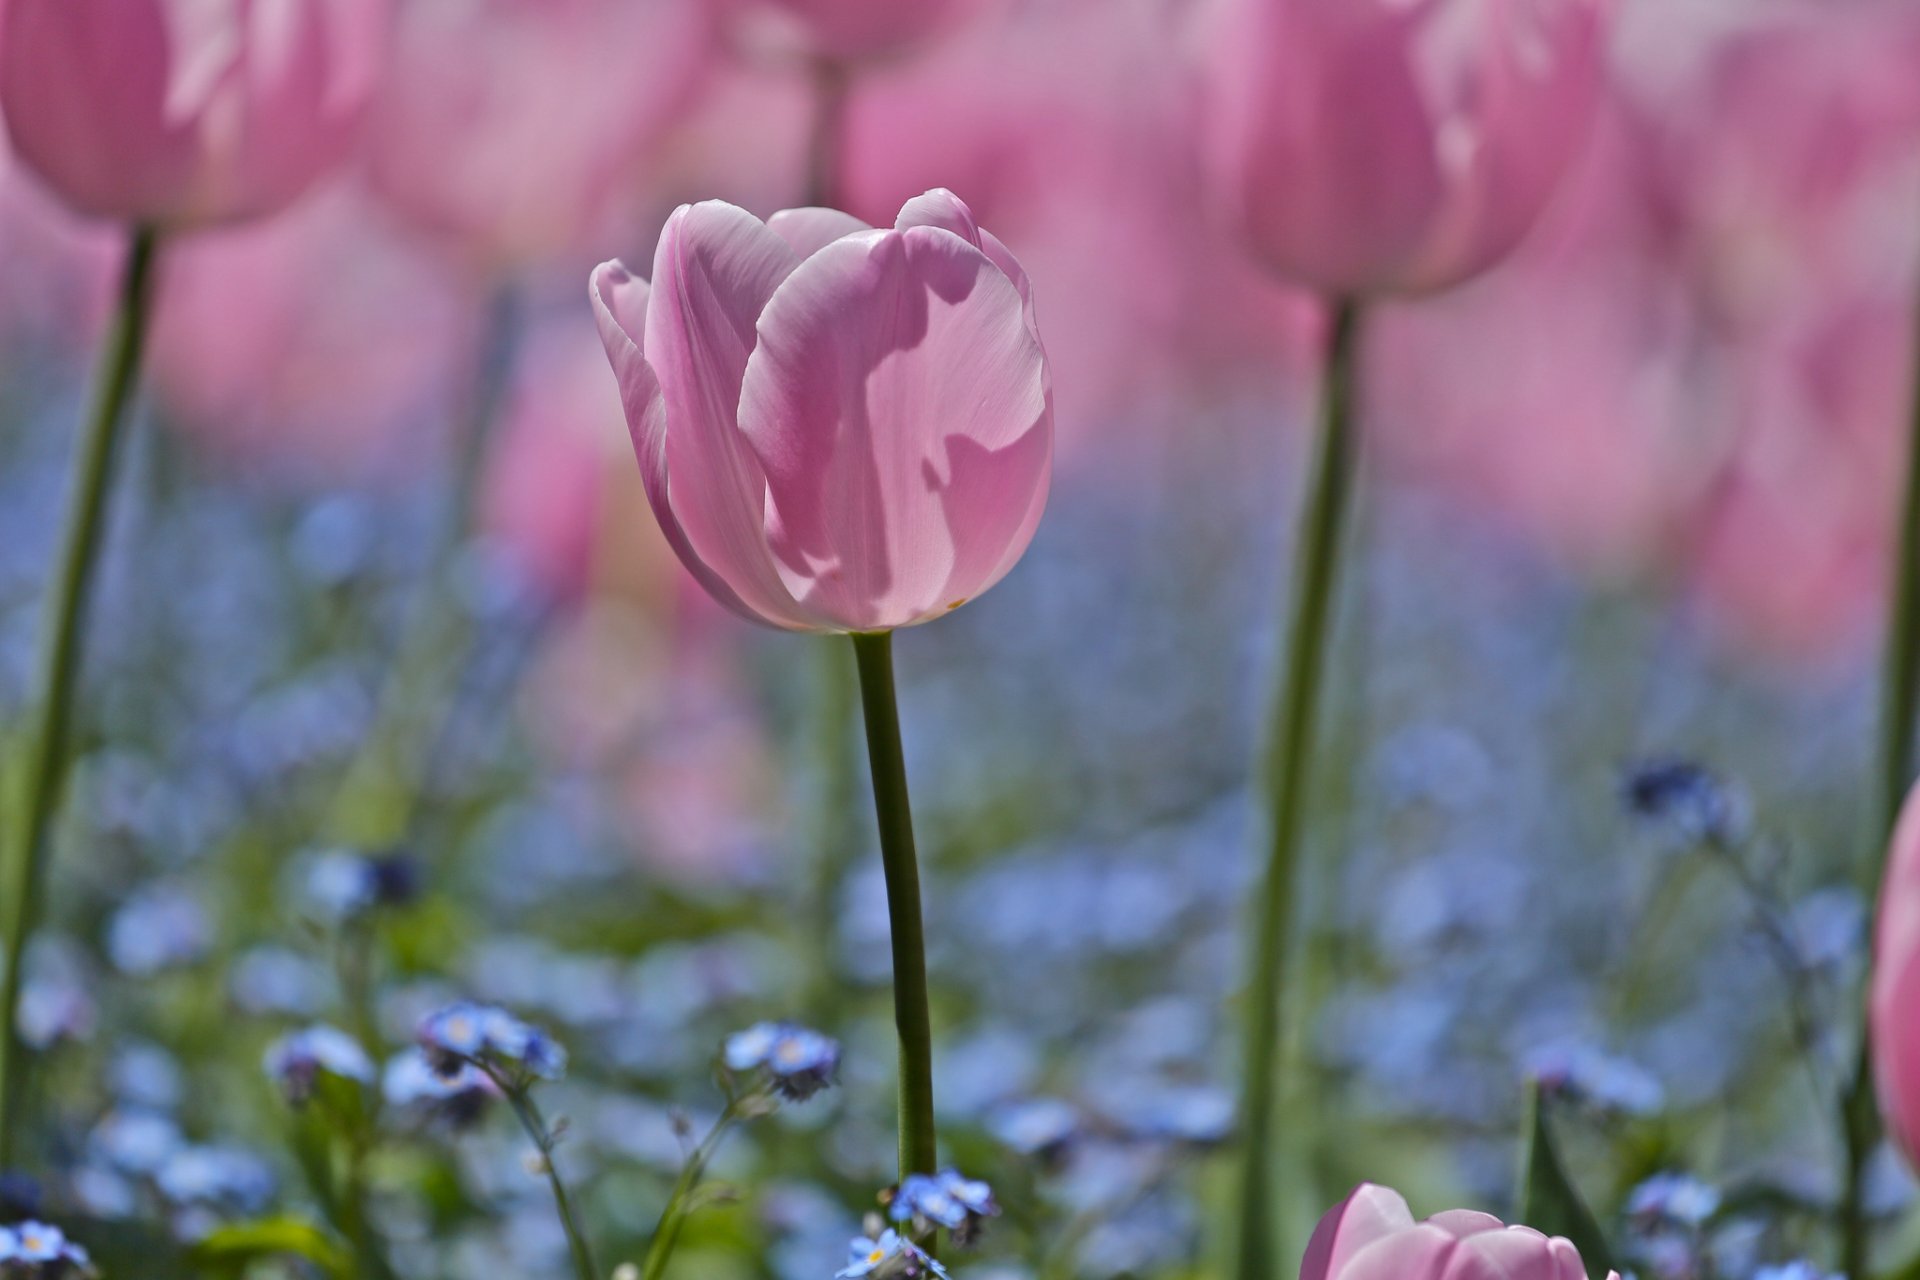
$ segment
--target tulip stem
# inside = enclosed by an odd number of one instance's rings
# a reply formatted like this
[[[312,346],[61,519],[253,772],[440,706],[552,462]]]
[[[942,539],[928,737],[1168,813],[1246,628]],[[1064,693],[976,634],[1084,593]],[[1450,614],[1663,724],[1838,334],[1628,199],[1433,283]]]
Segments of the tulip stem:
[[[93,396],[75,456],[71,494],[53,579],[46,590],[36,684],[38,700],[30,725],[25,767],[0,849],[6,860],[8,882],[5,906],[5,970],[0,982],[0,1169],[12,1168],[19,1155],[25,1048],[20,1039],[17,1018],[27,940],[36,925],[51,832],[65,780],[78,670],[84,647],[89,596],[103,531],[118,439],[137,381],[150,313],[159,236],[151,227],[137,227],[131,232],[116,311],[101,354]]]
[[[806,200],[813,207],[840,208],[843,200],[842,177],[845,125],[851,77],[846,68],[836,60],[822,57],[812,67],[814,90],[814,113],[809,137]]]
[[[1877,902],[1891,837],[1914,772],[1914,723],[1920,707],[1920,385],[1916,385],[1910,410],[1907,470],[1896,532],[1883,659],[1876,765],[1861,870],[1862,883]],[[1839,1223],[1842,1274],[1853,1277],[1865,1276],[1869,1255],[1864,1198],[1866,1170],[1879,1130],[1871,1064],[1871,1025],[1863,1020],[1856,1060],[1839,1102],[1839,1122],[1845,1153]]]
[[[888,894],[896,1024],[899,1044],[899,1171],[902,1178],[912,1173],[933,1173],[937,1160],[932,1075],[930,1019],[918,872],[893,673],[891,632],[851,635],[859,673],[881,851]]]
[[[1237,1195],[1236,1275],[1242,1280],[1269,1280],[1285,1270],[1276,1263],[1274,1141],[1283,1012],[1306,797],[1319,693],[1339,579],[1341,536],[1357,466],[1353,401],[1354,370],[1361,315],[1353,304],[1341,301],[1332,308],[1320,418],[1290,586],[1286,645],[1272,695],[1263,769],[1266,835],[1265,862],[1257,896],[1246,1010],[1241,1157]]]

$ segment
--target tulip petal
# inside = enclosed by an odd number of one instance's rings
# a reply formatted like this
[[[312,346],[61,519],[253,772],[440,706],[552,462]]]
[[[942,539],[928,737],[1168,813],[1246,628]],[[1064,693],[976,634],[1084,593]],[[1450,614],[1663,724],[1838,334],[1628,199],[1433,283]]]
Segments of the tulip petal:
[[[1450,1261],[1462,1247],[1462,1243],[1446,1231],[1426,1224],[1420,1224],[1382,1237],[1360,1248],[1345,1259],[1337,1271],[1330,1274],[1327,1280],[1436,1280],[1448,1272]]]
[[[1444,1271],[1435,1280],[1561,1280],[1561,1271],[1548,1237],[1527,1227],[1513,1226],[1500,1230],[1485,1231],[1463,1237]]]
[[[1426,1219],[1429,1224],[1440,1228],[1457,1237],[1463,1237],[1490,1231],[1504,1230],[1506,1224],[1492,1215],[1472,1210],[1458,1209],[1445,1211]]]
[[[1033,306],[1030,279],[1018,260],[998,238],[977,224],[969,206],[946,188],[935,188],[907,202],[896,220],[896,229],[903,231],[915,226],[938,227],[952,232],[979,249],[1004,272],[1017,289],[1026,307],[1026,317],[1035,340],[1039,342],[1039,329]]]
[[[1404,1198],[1389,1188],[1364,1182],[1323,1216],[1312,1234],[1302,1261],[1299,1280],[1335,1280],[1358,1250],[1390,1235],[1410,1229],[1415,1223]]]
[[[1050,466],[1051,416],[1045,355],[1027,327],[1022,299],[1007,277],[975,245],[944,229],[916,225],[904,232],[869,232],[829,244],[794,271],[766,309],[742,390],[740,424],[764,467],[769,507],[767,530],[783,582],[807,606],[851,630],[884,629],[927,620],[985,591],[1007,571],[1031,536],[1035,503],[1043,495]]]
[[[694,552],[670,504],[666,445],[668,416],[658,380],[638,341],[643,337],[651,290],[647,282],[631,274],[622,262],[603,263],[591,276],[590,294],[602,339],[617,380],[646,494],[665,537],[685,567],[708,592],[730,610],[752,622],[761,620],[718,575],[706,566]]]
[[[669,220],[658,246],[643,350],[660,383],[667,424],[664,449],[672,511],[696,557],[727,583],[750,612],[772,625],[804,630],[815,623],[784,586],[767,545],[765,499],[767,482],[752,448],[736,427],[736,413],[761,311],[798,262],[788,244],[752,215],[721,201],[681,207]]]
[[[837,209],[810,207],[777,211],[767,222],[767,227],[787,242],[798,258],[803,260],[827,245],[845,236],[872,229],[867,222]]]

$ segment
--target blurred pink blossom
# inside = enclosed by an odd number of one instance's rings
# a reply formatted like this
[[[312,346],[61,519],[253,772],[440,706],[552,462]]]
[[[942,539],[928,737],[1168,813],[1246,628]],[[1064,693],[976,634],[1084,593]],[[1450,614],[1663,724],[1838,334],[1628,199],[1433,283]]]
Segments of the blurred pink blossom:
[[[1024,553],[1043,510],[1051,473],[1052,396],[1026,275],[1012,255],[950,192],[933,191],[906,204],[892,230],[874,230],[843,212],[790,209],[766,223],[719,201],[680,208],[662,233],[651,286],[614,261],[593,273],[592,296],[655,514],[682,561],[715,598],[747,619],[796,631],[874,631],[912,625],[943,615],[992,587]]]
[[[435,460],[472,352],[475,306],[471,293],[439,260],[390,226],[380,210],[347,186],[269,223],[198,238],[168,255],[155,322],[150,364],[169,421],[226,462],[302,483],[404,481]]]
[[[1888,1131],[1914,1168],[1920,1168],[1920,789],[1909,794],[1891,841],[1885,877],[1877,909],[1870,996],[1873,1063],[1881,1108]]]
[[[405,216],[490,264],[508,264],[572,252],[583,268],[597,258],[589,246],[622,235],[647,178],[651,149],[686,108],[713,61],[711,19],[703,0],[410,0],[400,8],[391,74],[375,106],[370,149],[375,188]]]
[[[817,56],[848,62],[894,57],[918,49],[939,35],[954,30],[979,11],[1001,0],[746,0],[728,0],[737,17],[748,22],[768,14],[783,15],[795,28],[798,41]]]
[[[183,227],[261,216],[283,208],[344,158],[354,141],[381,67],[389,16],[387,0],[10,0],[0,11],[0,103],[20,157],[77,211],[109,219]]]
[[[1608,0],[1434,0],[1416,5],[1379,0],[1225,0],[1211,36],[1206,87],[1209,112],[1201,136],[1223,209],[1261,259],[1288,278],[1330,294],[1418,293],[1443,288],[1480,272],[1512,250],[1530,228],[1581,146],[1600,92]]]

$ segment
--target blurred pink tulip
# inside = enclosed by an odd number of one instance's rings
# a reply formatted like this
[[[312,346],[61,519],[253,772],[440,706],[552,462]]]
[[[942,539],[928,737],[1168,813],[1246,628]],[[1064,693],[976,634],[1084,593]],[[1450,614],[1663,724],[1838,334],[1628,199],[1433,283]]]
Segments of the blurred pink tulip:
[[[1416,1224],[1404,1199],[1392,1189],[1364,1183],[1322,1218],[1308,1244],[1300,1271],[1300,1280],[1495,1280],[1587,1280],[1578,1250],[1565,1238],[1549,1237],[1524,1226],[1506,1226],[1492,1216],[1467,1210],[1448,1211]]]
[[[720,201],[682,207],[670,218],[659,242],[651,287],[615,261],[594,272],[592,296],[655,514],[683,562],[713,596],[745,618],[794,631],[871,632],[912,625],[940,616],[984,592],[1009,571],[1031,541],[1047,497],[1052,455],[1052,395],[1025,273],[999,240],[978,228],[965,204],[938,189],[906,204],[892,230],[875,230],[844,213],[821,209],[786,210],[767,223]]]
[[[1873,1058],[1881,1109],[1888,1131],[1913,1165],[1920,1169],[1920,790],[1909,794],[1893,836],[1885,878],[1878,904],[1870,998]]]
[[[198,237],[171,252],[154,322],[151,361],[156,389],[167,410],[166,419],[220,461],[297,485],[407,481],[437,460],[450,407],[469,372],[475,304],[469,289],[438,258],[392,228],[383,211],[348,184],[269,222]]]
[[[1300,373],[1316,343],[1318,309],[1310,298],[1246,267],[1244,254],[1191,199],[1201,174],[1192,150],[1190,85],[1167,50],[1182,34],[1165,0],[1052,0],[976,24],[921,58],[864,76],[847,106],[844,189],[849,209],[864,217],[882,216],[933,184],[965,191],[978,218],[1021,246],[1021,261],[1046,301],[1049,359],[1060,395],[1059,446],[1063,459],[1084,450],[1106,466],[1125,454],[1116,436],[1132,427],[1146,457],[1165,450],[1170,425],[1190,415],[1196,394],[1216,403],[1245,387],[1267,403],[1293,355]]]
[[[769,0],[763,0],[789,15],[799,26],[807,44],[818,55],[848,61],[871,59],[901,54],[954,27],[983,7],[986,0]]]
[[[380,69],[389,14],[385,0],[9,0],[0,10],[0,104],[19,155],[72,207],[89,215],[176,228],[261,216],[285,207],[344,157],[355,139]]]
[[[649,150],[683,109],[711,65],[712,23],[701,0],[410,0],[399,9],[392,68],[375,105],[370,145],[374,185],[405,217],[484,259],[509,263],[563,253],[624,224],[623,198],[636,194]]]
[[[1285,276],[1329,294],[1421,293],[1454,284],[1495,264],[1526,235],[1579,149],[1601,86],[1606,0],[1227,0],[1206,68],[1211,107],[1206,143],[1223,207],[1256,254]]]

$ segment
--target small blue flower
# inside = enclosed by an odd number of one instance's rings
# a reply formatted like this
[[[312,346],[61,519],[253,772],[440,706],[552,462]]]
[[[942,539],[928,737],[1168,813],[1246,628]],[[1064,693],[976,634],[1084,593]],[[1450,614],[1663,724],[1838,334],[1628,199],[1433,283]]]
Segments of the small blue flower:
[[[923,1230],[936,1226],[946,1227],[959,1243],[966,1243],[976,1236],[985,1219],[998,1215],[999,1209],[989,1185],[985,1182],[966,1178],[955,1169],[947,1169],[933,1175],[910,1174],[887,1198],[888,1214],[894,1222],[913,1222]]]
[[[430,1014],[420,1025],[417,1035],[434,1069],[444,1076],[456,1075],[462,1065],[504,1066],[540,1079],[553,1080],[563,1076],[567,1062],[566,1051],[543,1030],[521,1021],[500,1008],[461,1002]]]
[[[837,1273],[835,1280],[859,1280],[864,1277],[913,1277],[929,1273],[946,1279],[948,1272],[924,1251],[894,1230],[887,1229],[877,1237],[858,1237],[851,1243],[849,1265]]]
[[[161,1193],[173,1204],[227,1206],[243,1213],[257,1212],[270,1202],[275,1190],[275,1177],[269,1164],[250,1151],[236,1147],[207,1145],[179,1148],[159,1170],[154,1179]]]
[[[414,1049],[398,1055],[388,1062],[383,1074],[382,1091],[387,1102],[397,1108],[421,1107],[456,1128],[463,1128],[479,1118],[488,1102],[497,1096],[497,1088],[486,1075],[470,1063],[461,1063],[451,1076],[438,1071],[424,1050]]]
[[[994,1109],[987,1118],[988,1129],[996,1139],[1021,1154],[1045,1158],[1059,1153],[1078,1133],[1081,1125],[1079,1114],[1071,1104],[1055,1098],[1033,1098],[1007,1102]]]
[[[1628,809],[1641,818],[1666,824],[1685,840],[1735,845],[1745,838],[1750,824],[1751,807],[1742,789],[1701,765],[1687,760],[1648,760],[1628,767],[1621,781],[1621,796]]]
[[[263,1061],[265,1072],[277,1082],[290,1103],[301,1104],[311,1097],[319,1075],[323,1072],[340,1078],[365,1084],[374,1080],[374,1065],[360,1044],[345,1032],[324,1023],[282,1036],[267,1048]]]
[[[355,920],[380,907],[403,906],[419,897],[421,876],[417,861],[403,852],[372,857],[352,850],[332,849],[313,854],[306,863],[305,873],[297,887],[297,895],[305,909],[321,922],[336,925]]]
[[[776,1092],[791,1101],[804,1101],[833,1083],[838,1071],[841,1052],[838,1042],[822,1033],[791,1023],[762,1022],[727,1038],[722,1055],[727,1069],[737,1072],[765,1070]]]
[[[1654,1114],[1665,1105],[1665,1092],[1659,1080],[1631,1061],[1584,1045],[1556,1045],[1539,1048],[1526,1056],[1523,1067],[1525,1074],[1539,1083],[1543,1090],[1607,1115],[1639,1116]]]
[[[38,1274],[44,1269],[41,1264],[62,1264],[67,1267],[86,1269],[90,1267],[90,1260],[85,1250],[75,1242],[70,1241],[58,1227],[32,1220],[28,1220],[0,1230],[0,1263],[13,1262],[31,1264],[28,1274]]]
[[[1717,1212],[1721,1203],[1721,1194],[1717,1189],[1689,1175],[1678,1173],[1662,1173],[1647,1179],[1633,1189],[1627,1201],[1627,1214],[1636,1218],[1667,1222],[1690,1228],[1700,1227]]]
[[[1760,1268],[1753,1273],[1752,1280],[1844,1280],[1839,1274],[1825,1271],[1804,1260],[1795,1260],[1785,1264]]]

